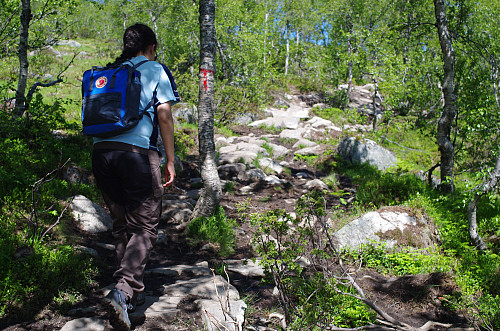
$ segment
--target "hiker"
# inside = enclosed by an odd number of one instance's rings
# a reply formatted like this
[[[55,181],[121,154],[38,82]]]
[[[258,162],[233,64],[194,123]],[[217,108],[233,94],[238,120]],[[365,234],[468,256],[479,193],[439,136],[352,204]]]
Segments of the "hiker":
[[[172,184],[175,178],[174,159],[174,128],[171,110],[171,106],[179,101],[175,85],[168,70],[155,61],[157,44],[155,33],[145,24],[135,24],[126,29],[123,38],[123,53],[110,66],[125,64],[136,65],[145,60],[149,60],[136,68],[140,73],[141,88],[140,97],[140,109],[148,108],[136,126],[116,135],[106,138],[95,138],[92,156],[92,168],[98,186],[113,218],[113,234],[119,266],[113,276],[116,286],[106,297],[110,310],[110,322],[116,329],[129,330],[131,325],[128,315],[138,297],[144,300],[143,292],[145,287],[143,281],[144,270],[151,250],[157,238],[157,228],[161,210],[161,201],[164,188]],[[161,171],[160,167],[161,155],[156,145],[158,127],[164,145],[167,161],[164,174],[166,183],[162,185]],[[97,88],[100,82],[95,81]]]

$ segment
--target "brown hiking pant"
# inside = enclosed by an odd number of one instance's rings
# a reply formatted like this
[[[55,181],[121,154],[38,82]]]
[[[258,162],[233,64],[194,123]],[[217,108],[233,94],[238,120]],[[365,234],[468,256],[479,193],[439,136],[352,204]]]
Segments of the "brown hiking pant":
[[[120,266],[113,276],[116,283],[115,287],[123,291],[127,298],[131,298],[144,290],[143,276],[145,267],[151,250],[157,238],[157,230],[158,222],[161,212],[161,200],[163,192],[160,165],[161,158],[158,152],[141,148],[126,144],[109,142],[103,142],[95,144],[92,157],[92,165],[97,184],[110,211],[113,219],[113,236],[115,240],[117,258]]]

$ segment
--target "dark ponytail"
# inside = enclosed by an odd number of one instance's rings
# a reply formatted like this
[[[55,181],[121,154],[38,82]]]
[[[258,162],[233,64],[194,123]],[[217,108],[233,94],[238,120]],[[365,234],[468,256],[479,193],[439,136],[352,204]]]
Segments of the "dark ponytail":
[[[108,64],[108,66],[112,66],[121,64],[121,63],[134,57],[141,52],[145,52],[150,45],[157,44],[156,36],[152,29],[145,25],[140,23],[136,23],[125,30],[123,37],[123,50],[120,56],[116,58],[114,62]]]

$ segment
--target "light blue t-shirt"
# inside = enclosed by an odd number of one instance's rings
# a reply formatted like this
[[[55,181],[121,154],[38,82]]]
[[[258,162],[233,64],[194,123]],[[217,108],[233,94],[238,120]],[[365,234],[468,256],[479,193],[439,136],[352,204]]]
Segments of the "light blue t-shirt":
[[[154,61],[148,61],[137,68],[141,73],[141,83],[140,110],[144,109],[151,101],[156,90],[157,105],[171,101],[171,106],[178,102],[174,92],[169,78],[161,64]],[[149,150],[150,144],[150,139],[153,129],[154,110],[152,106],[146,110],[151,116],[144,115],[137,126],[118,135],[107,138],[100,138],[94,137],[94,144],[100,142],[107,141],[120,142],[144,148]],[[140,55],[125,62],[129,62],[134,65],[142,61],[147,60],[146,56]]]

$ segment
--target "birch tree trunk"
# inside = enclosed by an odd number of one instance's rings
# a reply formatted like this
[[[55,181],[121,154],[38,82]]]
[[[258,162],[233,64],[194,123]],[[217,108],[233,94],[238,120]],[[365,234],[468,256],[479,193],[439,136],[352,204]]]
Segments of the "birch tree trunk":
[[[266,7],[265,21],[264,32],[264,48],[263,46],[264,52],[263,61],[264,67],[266,66],[266,62],[267,42],[267,30],[269,14],[267,11],[267,4]]]
[[[26,109],[26,100],[25,93],[27,85],[27,81],[29,64],[27,55],[28,45],[29,25],[32,17],[31,10],[30,0],[22,0],[22,9],[20,17],[20,35],[18,51],[19,65],[19,76],[18,85],[15,98],[15,107],[13,113],[13,117],[16,118],[22,117]]]
[[[352,46],[350,40],[350,36],[348,39],[348,55],[349,59],[348,64],[348,84],[347,93],[346,91],[348,101],[349,103],[350,99],[352,90],[353,72],[352,50]]]
[[[287,75],[288,71],[289,64],[290,50],[290,42],[289,27],[289,23],[287,20],[286,29],[286,50],[285,69],[285,76]]]
[[[219,205],[222,193],[220,181],[217,170],[215,154],[214,131],[214,80],[216,41],[215,18],[215,4],[214,0],[200,0],[199,9],[200,37],[200,57],[198,123],[199,149],[201,169],[201,175],[203,182],[203,187],[196,205],[192,214],[191,219],[203,216],[209,217],[216,211]]]
[[[500,153],[499,153],[493,173],[490,174],[490,178],[483,184],[481,189],[475,192],[470,202],[469,202],[467,210],[469,235],[472,243],[481,250],[484,251],[487,249],[487,246],[480,236],[478,232],[477,215],[477,204],[481,196],[490,192],[497,187],[500,176]]]
[[[436,22],[443,59],[444,76],[442,89],[444,97],[444,108],[438,123],[437,134],[437,142],[441,157],[441,188],[443,192],[450,193],[454,193],[454,179],[453,175],[454,157],[454,147],[450,139],[452,123],[457,113],[456,98],[454,91],[454,72],[455,56],[451,38],[448,29],[444,1],[442,0],[434,0]]]

